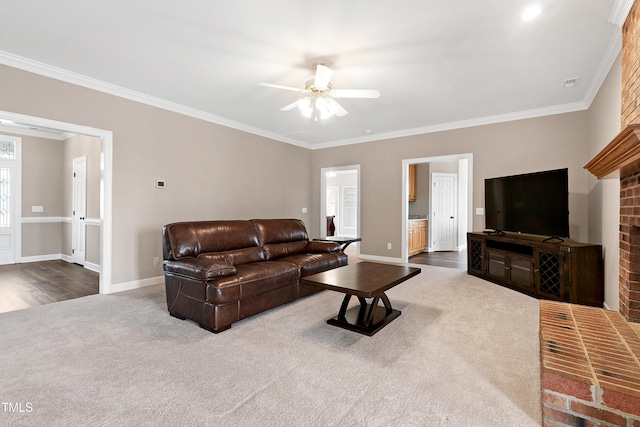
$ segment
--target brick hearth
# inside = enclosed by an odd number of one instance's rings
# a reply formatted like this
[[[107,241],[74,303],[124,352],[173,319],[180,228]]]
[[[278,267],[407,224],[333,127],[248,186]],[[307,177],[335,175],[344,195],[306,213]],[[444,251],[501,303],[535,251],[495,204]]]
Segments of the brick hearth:
[[[540,329],[543,425],[552,427],[573,426],[607,426],[640,427],[640,322],[640,310],[640,48],[640,2],[635,0],[622,28],[622,81],[621,132],[597,155],[585,167],[599,179],[611,178],[620,179],[620,218],[619,313],[598,308],[547,301],[540,302]]]
[[[619,313],[597,308],[550,301],[540,301],[540,324],[543,426],[605,426],[640,427],[640,324],[629,323]]]

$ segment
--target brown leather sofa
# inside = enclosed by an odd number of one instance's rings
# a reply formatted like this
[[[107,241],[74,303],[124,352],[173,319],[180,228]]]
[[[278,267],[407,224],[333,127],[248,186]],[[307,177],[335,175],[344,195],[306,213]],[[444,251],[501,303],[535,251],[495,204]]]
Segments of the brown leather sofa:
[[[162,234],[163,262],[168,310],[171,315],[180,319],[191,319],[205,329],[216,333],[228,329],[234,322],[321,290],[298,282],[301,277],[347,265],[348,259],[337,243],[310,241],[303,222],[296,219],[256,219],[249,220],[181,222],[164,225]]]

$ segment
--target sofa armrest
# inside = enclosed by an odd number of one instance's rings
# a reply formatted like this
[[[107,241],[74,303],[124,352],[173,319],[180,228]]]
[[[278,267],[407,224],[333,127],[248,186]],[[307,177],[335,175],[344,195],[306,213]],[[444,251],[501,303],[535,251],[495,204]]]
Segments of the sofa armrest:
[[[339,244],[334,242],[316,241],[309,241],[307,245],[306,249],[308,253],[333,253],[340,252],[341,248]]]
[[[209,260],[200,258],[187,258],[178,260],[168,260],[164,261],[163,266],[164,271],[191,277],[198,280],[207,281],[222,277],[235,275],[238,271],[233,265],[222,262],[213,262]]]

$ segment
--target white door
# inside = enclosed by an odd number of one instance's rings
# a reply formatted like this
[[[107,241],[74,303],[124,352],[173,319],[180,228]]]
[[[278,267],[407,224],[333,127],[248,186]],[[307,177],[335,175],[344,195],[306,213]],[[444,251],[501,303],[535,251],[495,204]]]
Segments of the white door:
[[[339,226],[340,234],[342,236],[353,237],[357,237],[357,187],[351,186],[342,187],[342,192],[340,200],[342,209],[340,217],[341,219]]]
[[[440,173],[432,173],[432,190],[431,194],[432,208],[433,213],[431,218],[432,234],[432,249],[435,251],[453,251],[455,247],[455,239],[457,219],[455,218],[456,208],[456,193],[457,179],[456,174]]]
[[[21,138],[0,135],[0,264],[13,264],[20,261],[20,246],[19,242],[20,238],[20,231],[21,215],[20,204],[21,154]]]
[[[86,260],[86,185],[86,156],[73,159],[73,170],[72,223],[72,262],[77,264],[84,265]]]

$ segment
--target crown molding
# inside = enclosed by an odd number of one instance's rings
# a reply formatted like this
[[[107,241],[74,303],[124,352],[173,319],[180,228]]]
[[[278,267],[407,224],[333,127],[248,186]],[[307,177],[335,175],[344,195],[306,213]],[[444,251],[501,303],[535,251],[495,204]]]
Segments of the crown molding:
[[[104,93],[195,118],[270,139],[306,148],[310,148],[309,144],[292,139],[219,116],[135,91],[53,66],[23,57],[4,51],[0,51],[0,63],[15,68],[76,85]]]
[[[511,113],[453,122],[435,125],[379,134],[368,136],[314,144],[312,149],[322,149],[368,142],[413,136],[422,134],[426,134],[487,125],[533,118],[568,113],[586,110],[587,108],[584,102],[578,102],[567,104],[545,108],[535,109]]]
[[[612,67],[622,50],[622,31],[616,31],[612,37],[606,52],[587,91],[584,102],[588,110],[596,96],[609,73]]]
[[[621,28],[625,22],[629,12],[634,3],[634,0],[616,0],[611,12],[609,19],[610,22],[617,25]]]

